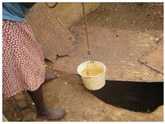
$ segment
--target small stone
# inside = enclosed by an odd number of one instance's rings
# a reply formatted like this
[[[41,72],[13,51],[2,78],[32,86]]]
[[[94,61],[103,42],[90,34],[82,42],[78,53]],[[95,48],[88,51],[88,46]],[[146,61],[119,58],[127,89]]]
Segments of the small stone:
[[[131,73],[138,74],[141,72],[135,71],[134,71]]]
[[[106,22],[107,22],[111,19],[108,18],[106,18]]]
[[[132,24],[135,24],[137,22],[134,20],[133,19]]]
[[[148,18],[150,15],[151,14],[147,14]]]
[[[155,37],[155,41],[159,41],[159,40],[158,36],[156,39]]]
[[[129,66],[134,66],[136,65],[132,63],[128,63]]]
[[[147,47],[151,46],[148,44],[143,44],[143,46]]]
[[[154,40],[154,37],[150,37],[150,40]]]
[[[122,63],[126,63],[128,61],[123,60],[119,61]]]
[[[68,82],[64,82],[65,85],[68,85]]]

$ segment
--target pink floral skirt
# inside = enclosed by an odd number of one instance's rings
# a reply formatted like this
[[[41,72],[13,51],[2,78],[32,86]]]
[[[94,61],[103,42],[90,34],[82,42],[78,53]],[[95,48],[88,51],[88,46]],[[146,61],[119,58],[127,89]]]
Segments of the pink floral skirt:
[[[34,36],[31,28],[30,25],[26,24],[26,22],[19,22],[9,21],[5,20],[7,21],[3,21],[3,29],[2,27],[3,33],[3,94],[5,97],[9,97],[14,95],[19,92],[28,90],[33,91],[39,88],[42,83],[44,82],[45,76],[45,71],[44,58],[42,50],[40,45],[36,40]]]

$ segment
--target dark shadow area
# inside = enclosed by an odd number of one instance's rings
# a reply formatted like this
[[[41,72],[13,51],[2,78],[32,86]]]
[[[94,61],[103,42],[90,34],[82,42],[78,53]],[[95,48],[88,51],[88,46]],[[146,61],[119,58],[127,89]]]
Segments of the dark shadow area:
[[[106,84],[102,89],[95,91],[91,91],[91,93],[100,99],[107,103],[115,106],[124,108],[130,110],[138,112],[151,112],[155,110],[158,106],[163,105],[163,82],[145,82],[127,81],[122,81],[108,80],[107,79]]]

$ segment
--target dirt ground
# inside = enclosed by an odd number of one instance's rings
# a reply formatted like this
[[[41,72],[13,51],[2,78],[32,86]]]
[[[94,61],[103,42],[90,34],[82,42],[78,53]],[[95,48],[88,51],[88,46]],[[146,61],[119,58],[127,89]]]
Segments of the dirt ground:
[[[80,78],[75,74],[77,65],[84,61],[92,58],[96,60],[101,61],[107,66],[107,79],[120,80],[131,80],[156,81],[163,80],[163,60],[162,62],[163,54],[163,5],[161,4],[122,4],[117,3],[115,4],[103,4],[96,10],[87,15],[88,19],[89,39],[92,52],[92,56],[87,56],[87,52],[85,39],[82,20],[73,25],[70,30],[76,39],[75,45],[76,47],[74,51],[66,57],[60,58],[53,64],[53,68],[59,70],[60,77],[59,78],[49,82],[44,85],[44,97],[48,107],[53,107],[62,106],[66,111],[66,117],[61,121],[159,121],[163,120],[163,106],[158,107],[153,113],[145,113],[135,112],[109,105],[103,102],[88,92],[83,86]],[[11,100],[4,101],[4,112],[7,118],[12,121],[16,120],[25,121],[39,121],[36,118],[34,105],[29,97],[25,94],[20,93],[15,97],[19,105],[23,107],[23,110],[19,110],[15,109],[15,103]],[[157,64],[154,69],[147,66],[145,64],[149,64],[153,62]],[[153,56],[159,56],[160,61],[155,61],[155,58],[150,54],[152,53],[157,54]],[[138,61],[144,60],[146,61],[144,65]],[[161,49],[158,52],[157,49]],[[150,57],[144,57],[146,56],[152,56]]]

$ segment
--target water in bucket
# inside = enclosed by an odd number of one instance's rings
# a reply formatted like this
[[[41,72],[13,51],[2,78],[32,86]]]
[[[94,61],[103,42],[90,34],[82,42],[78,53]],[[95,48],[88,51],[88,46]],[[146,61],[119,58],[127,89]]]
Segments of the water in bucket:
[[[102,88],[103,86],[104,88],[105,82],[105,76],[106,68],[104,64],[100,62],[96,61],[92,62],[91,61],[87,61],[85,62],[80,64],[77,69],[78,73],[78,75],[79,73],[83,81],[84,86],[89,90],[97,90]]]

